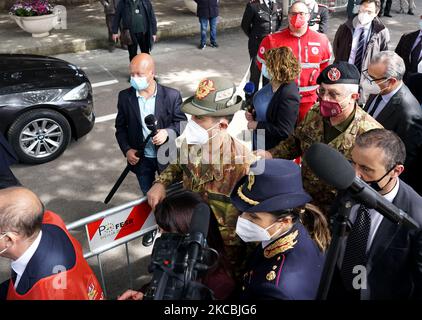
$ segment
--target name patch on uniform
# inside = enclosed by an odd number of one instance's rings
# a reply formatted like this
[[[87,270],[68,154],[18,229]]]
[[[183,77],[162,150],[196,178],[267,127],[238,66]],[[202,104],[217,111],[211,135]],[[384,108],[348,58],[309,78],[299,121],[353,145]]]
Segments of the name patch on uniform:
[[[311,46],[321,46],[320,43],[316,42],[308,42],[308,45]]]

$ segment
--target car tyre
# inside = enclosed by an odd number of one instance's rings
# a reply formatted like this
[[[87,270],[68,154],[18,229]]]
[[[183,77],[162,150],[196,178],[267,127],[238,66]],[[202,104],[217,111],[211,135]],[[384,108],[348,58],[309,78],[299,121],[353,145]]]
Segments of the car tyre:
[[[69,122],[63,115],[56,111],[47,109],[37,109],[26,112],[19,116],[11,126],[8,132],[8,138],[18,157],[21,162],[31,164],[41,164],[52,160],[58,157],[64,152],[71,140],[71,128]]]

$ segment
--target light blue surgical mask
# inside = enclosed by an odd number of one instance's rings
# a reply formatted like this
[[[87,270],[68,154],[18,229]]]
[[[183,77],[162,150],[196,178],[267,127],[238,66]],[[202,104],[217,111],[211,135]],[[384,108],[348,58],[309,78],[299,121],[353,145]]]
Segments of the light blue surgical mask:
[[[422,20],[420,20],[419,23],[420,28],[422,31]]]
[[[272,74],[271,76],[268,72],[268,70],[265,64],[262,64],[262,75],[266,78],[270,80],[272,79]]]
[[[146,77],[141,77],[131,76],[130,83],[133,88],[138,91],[145,90],[149,85]]]

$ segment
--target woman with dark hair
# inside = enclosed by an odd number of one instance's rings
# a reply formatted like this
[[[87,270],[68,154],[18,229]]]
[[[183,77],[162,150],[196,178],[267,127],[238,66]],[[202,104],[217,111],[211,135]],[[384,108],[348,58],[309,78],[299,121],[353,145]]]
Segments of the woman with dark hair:
[[[300,73],[300,65],[292,51],[289,47],[280,47],[267,51],[265,54],[266,63],[263,67],[262,74],[271,81],[255,94],[253,98],[253,105],[255,112],[255,120],[253,114],[246,112],[246,118],[248,121],[248,129],[254,130],[253,137],[253,150],[264,148],[261,144],[262,135],[259,139],[257,129],[265,129],[265,150],[271,149],[281,141],[285,140],[293,131],[298,120],[300,99],[298,87],[295,81]]]
[[[196,206],[201,203],[205,203],[198,194],[188,191],[166,197],[157,207],[154,213],[157,224],[161,233],[172,233],[187,234],[190,227],[193,213]],[[215,299],[221,300],[228,299],[234,290],[235,284],[230,269],[230,265],[225,256],[224,243],[219,231],[215,216],[211,211],[207,239],[207,245],[218,252],[219,256],[217,264],[202,277],[201,282],[206,286],[213,291]],[[130,292],[132,298],[138,298],[143,296],[139,292],[128,290],[119,298],[123,300],[128,297]]]
[[[240,295],[241,299],[315,300],[320,280],[324,262],[324,252],[328,246],[330,239],[327,221],[321,211],[314,206],[307,204],[312,199],[303,189],[300,167],[291,161],[279,159],[270,160],[259,160],[251,169],[249,175],[242,178],[235,187],[231,195],[231,200],[238,210],[243,212],[238,219],[236,230],[237,234],[246,242],[260,242],[255,251],[248,260]]]

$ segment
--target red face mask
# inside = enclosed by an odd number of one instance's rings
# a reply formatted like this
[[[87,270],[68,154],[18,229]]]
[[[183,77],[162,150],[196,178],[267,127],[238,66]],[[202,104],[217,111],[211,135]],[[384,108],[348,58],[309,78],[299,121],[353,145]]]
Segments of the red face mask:
[[[290,25],[297,29],[299,29],[304,26],[306,22],[306,18],[303,16],[299,14],[295,15],[296,16],[291,17],[289,21]]]
[[[320,100],[320,112],[323,117],[334,117],[338,115],[342,112],[342,109],[339,103],[325,100]]]

